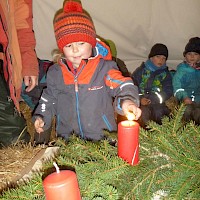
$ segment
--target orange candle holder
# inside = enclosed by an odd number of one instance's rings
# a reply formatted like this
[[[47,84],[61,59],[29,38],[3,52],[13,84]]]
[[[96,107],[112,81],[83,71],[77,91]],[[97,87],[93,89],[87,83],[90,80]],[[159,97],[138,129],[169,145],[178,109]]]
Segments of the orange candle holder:
[[[137,165],[139,162],[139,125],[137,122],[126,120],[128,121],[123,121],[118,124],[118,156],[126,161],[131,165]]]
[[[56,172],[53,173],[49,175],[45,178],[43,182],[43,186],[45,194],[46,200],[81,200],[80,190],[79,189],[77,177],[75,172],[70,170],[61,170],[61,172],[56,164],[53,165],[56,167]]]

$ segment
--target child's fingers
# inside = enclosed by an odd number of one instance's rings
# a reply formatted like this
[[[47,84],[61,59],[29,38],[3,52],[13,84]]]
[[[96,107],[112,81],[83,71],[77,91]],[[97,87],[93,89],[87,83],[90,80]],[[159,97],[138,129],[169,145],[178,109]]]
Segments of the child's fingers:
[[[140,108],[136,108],[135,113],[135,117],[137,121],[141,115],[142,112]]]
[[[40,133],[44,131],[42,127],[44,126],[44,121],[40,118],[36,119],[36,120],[34,124],[35,128],[38,133]]]
[[[135,115],[135,120],[138,120],[141,115],[141,109],[139,108],[129,100],[127,100],[123,102],[122,109],[126,117],[130,111]]]

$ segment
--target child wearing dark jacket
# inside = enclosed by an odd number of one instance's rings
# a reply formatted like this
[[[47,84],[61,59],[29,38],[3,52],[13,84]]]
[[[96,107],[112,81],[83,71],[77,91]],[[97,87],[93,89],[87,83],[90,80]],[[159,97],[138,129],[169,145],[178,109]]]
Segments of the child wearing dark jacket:
[[[170,113],[170,109],[167,107],[165,102],[173,95],[172,78],[167,66],[166,67],[166,63],[168,56],[168,50],[165,45],[160,43],[156,43],[151,49],[147,61],[142,63],[141,66],[136,69],[132,74],[132,78],[134,82],[139,88],[140,102],[140,106],[142,113],[140,120],[140,125],[146,129],[147,124],[150,120],[154,121],[159,124],[162,124],[162,119],[164,115],[168,116]]]
[[[185,122],[192,120],[197,124],[200,125],[200,38],[198,37],[192,37],[186,45],[183,53],[184,57],[184,61],[177,66],[177,69],[173,79],[174,96],[177,98],[180,103],[184,103],[186,105],[186,109],[183,118]]]
[[[63,10],[56,15],[54,21],[54,27],[55,35],[58,47],[64,56],[60,57],[57,63],[50,67],[47,73],[47,87],[43,92],[37,108],[34,114],[35,126],[36,131],[40,134],[49,128],[53,117],[56,116],[56,127],[57,135],[67,140],[72,132],[84,139],[89,140],[99,140],[104,139],[104,130],[117,131],[117,125],[115,119],[115,111],[123,115],[131,113],[134,115],[136,120],[140,117],[141,113],[139,106],[138,88],[133,83],[131,77],[123,77],[116,64],[112,59],[111,53],[107,45],[96,38],[96,32],[91,18],[83,11],[81,3],[76,1],[65,1]]]

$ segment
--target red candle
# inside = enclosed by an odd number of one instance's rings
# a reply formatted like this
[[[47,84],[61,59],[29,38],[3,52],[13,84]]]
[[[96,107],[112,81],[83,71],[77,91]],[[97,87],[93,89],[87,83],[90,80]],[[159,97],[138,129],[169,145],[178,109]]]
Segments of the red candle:
[[[54,165],[56,167],[57,171],[49,175],[45,178],[43,182],[43,186],[45,194],[46,200],[81,200],[81,197],[79,189],[78,182],[76,175],[76,173],[70,170],[61,170],[61,171]]]
[[[137,123],[138,122],[126,120],[128,121],[123,121],[118,124],[118,156],[120,157],[129,163],[129,164],[134,165],[138,164],[139,160],[139,124]]]

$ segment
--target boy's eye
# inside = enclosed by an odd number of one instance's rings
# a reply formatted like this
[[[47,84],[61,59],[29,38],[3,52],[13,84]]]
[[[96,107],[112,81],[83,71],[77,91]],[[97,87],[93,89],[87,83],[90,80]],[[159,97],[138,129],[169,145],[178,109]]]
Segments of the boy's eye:
[[[198,53],[194,52],[188,52],[187,55],[192,56],[200,55]]]
[[[86,44],[83,42],[79,42],[76,44],[81,45]]]
[[[65,46],[65,47],[69,48],[73,45],[69,44]]]
[[[162,55],[157,55],[156,57],[163,60],[166,60],[166,57]]]

